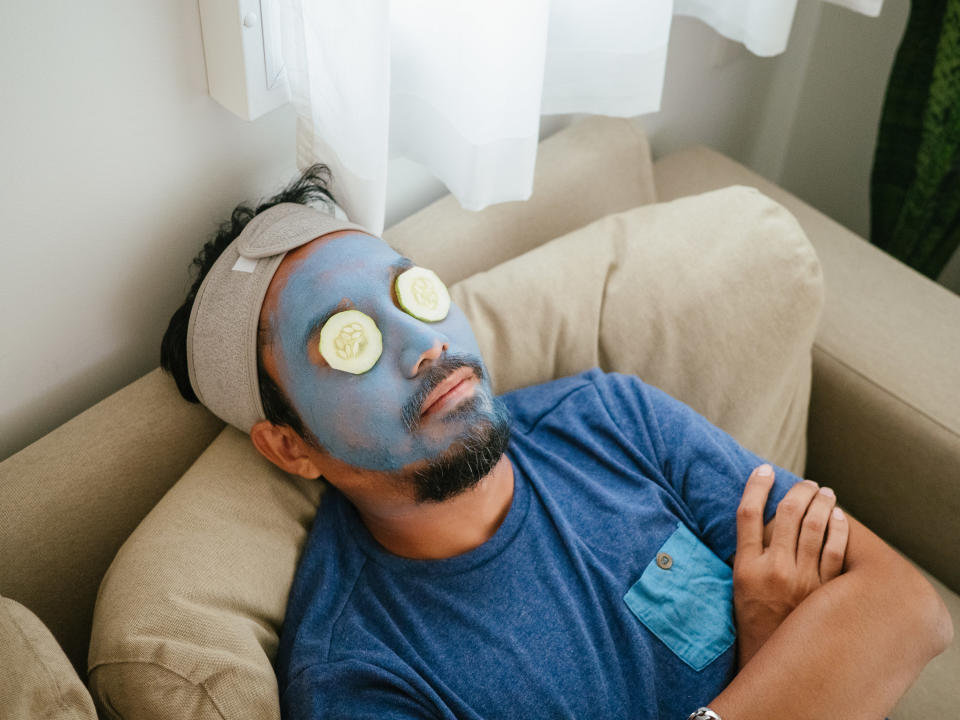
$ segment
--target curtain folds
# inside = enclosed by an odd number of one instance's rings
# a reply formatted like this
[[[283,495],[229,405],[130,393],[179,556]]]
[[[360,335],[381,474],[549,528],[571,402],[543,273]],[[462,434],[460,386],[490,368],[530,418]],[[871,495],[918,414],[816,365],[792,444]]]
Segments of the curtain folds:
[[[584,113],[629,117],[659,110],[672,15],[695,16],[758,55],[776,55],[785,49],[797,0],[489,0],[479,3],[456,0],[278,0],[285,71],[297,117],[297,164],[302,168],[319,161],[329,165],[334,175],[334,194],[352,220],[380,233],[384,226],[387,160],[391,154],[405,156],[431,170],[469,210],[495,203],[528,198],[531,193],[541,114]],[[860,12],[876,15],[883,0],[831,0]]]

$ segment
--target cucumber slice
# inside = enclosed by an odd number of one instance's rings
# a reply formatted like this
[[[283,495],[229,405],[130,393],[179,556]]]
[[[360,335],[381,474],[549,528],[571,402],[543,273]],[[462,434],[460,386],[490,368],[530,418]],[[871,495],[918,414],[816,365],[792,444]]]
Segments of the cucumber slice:
[[[334,314],[324,325],[320,332],[319,351],[331,368],[355,374],[362,374],[373,367],[382,353],[382,336],[373,319],[358,310],[348,310]]]
[[[404,272],[398,276],[395,283],[397,296],[400,306],[409,314],[419,319],[430,322],[442,321],[447,315],[450,307],[450,297],[445,285],[433,271],[420,267],[414,267]]]

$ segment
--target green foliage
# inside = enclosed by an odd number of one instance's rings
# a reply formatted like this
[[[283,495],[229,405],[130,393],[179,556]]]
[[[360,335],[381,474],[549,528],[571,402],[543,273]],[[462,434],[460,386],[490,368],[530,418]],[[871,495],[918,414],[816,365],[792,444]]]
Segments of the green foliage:
[[[884,103],[871,181],[871,242],[931,278],[936,278],[960,243],[960,0],[914,0],[906,30],[895,60]]]

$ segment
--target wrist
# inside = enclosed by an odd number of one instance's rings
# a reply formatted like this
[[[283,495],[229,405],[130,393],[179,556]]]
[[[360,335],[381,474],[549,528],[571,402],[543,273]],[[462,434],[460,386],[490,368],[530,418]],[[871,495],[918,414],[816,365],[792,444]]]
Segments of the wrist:
[[[787,613],[782,616],[770,612],[760,613],[746,611],[739,609],[735,614],[738,652],[738,667],[742,668],[771,637],[786,617]]]
[[[737,658],[738,670],[742,669],[771,637],[776,629],[776,625],[758,633],[755,627],[746,632],[738,632],[737,637]]]
[[[738,638],[737,645],[737,670],[738,672],[744,668],[756,653],[759,649],[760,645],[755,645],[743,642]]]
[[[757,653],[771,636],[777,627],[773,627],[767,632],[756,632],[738,633],[737,640],[737,658],[738,670],[742,669]]]
[[[722,720],[722,718],[714,711],[708,707],[701,707],[689,716],[687,720]]]

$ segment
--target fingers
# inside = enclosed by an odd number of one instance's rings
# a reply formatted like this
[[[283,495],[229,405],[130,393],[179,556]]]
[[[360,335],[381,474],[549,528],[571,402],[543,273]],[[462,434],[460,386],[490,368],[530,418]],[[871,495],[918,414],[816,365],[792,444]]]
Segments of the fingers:
[[[797,552],[800,526],[808,507],[820,488],[816,483],[810,480],[805,480],[794,485],[779,503],[776,514],[776,522],[770,544],[771,549],[788,555],[793,559]]]
[[[849,535],[849,524],[845,514],[836,506],[831,513],[828,526],[827,538],[823,548],[819,571],[821,582],[824,583],[840,575],[842,571],[846,548]]]
[[[748,478],[737,513],[737,546],[736,557],[740,559],[759,556],[763,550],[763,513],[767,498],[774,481],[774,471],[770,465],[764,464],[755,469]]]
[[[819,569],[821,554],[831,514],[836,502],[836,498],[832,489],[823,486],[812,498],[803,518],[797,543],[797,551],[796,560],[798,569],[808,577],[816,579],[819,575]]]

